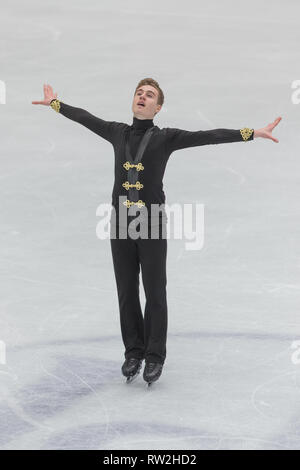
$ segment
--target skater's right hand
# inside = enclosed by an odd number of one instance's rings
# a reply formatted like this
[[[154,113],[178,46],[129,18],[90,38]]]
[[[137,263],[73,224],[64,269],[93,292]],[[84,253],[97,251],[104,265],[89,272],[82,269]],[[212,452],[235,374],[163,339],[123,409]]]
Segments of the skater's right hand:
[[[44,88],[44,100],[42,101],[32,101],[32,104],[40,104],[44,105],[49,106],[52,100],[58,97],[56,92],[54,95],[52,87],[48,84],[44,84],[43,90]]]

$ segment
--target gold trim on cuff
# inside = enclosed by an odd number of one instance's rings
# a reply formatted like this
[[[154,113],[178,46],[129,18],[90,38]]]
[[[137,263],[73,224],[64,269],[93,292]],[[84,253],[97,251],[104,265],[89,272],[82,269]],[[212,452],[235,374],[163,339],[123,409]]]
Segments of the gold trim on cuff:
[[[254,132],[254,129],[251,129],[246,127],[241,129],[240,128],[240,132],[244,141],[246,141],[251,137],[253,132]]]
[[[50,105],[52,108],[53,109],[57,112],[61,111],[60,110],[60,101],[57,99],[53,100],[52,100],[50,104]]]

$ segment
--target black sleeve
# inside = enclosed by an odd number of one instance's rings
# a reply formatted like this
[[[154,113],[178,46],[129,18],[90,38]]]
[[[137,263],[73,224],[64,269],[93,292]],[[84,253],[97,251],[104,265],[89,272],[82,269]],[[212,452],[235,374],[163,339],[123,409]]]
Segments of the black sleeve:
[[[103,138],[113,144],[117,133],[117,129],[124,124],[114,121],[107,121],[93,115],[87,111],[81,108],[71,106],[61,101],[56,99],[51,101],[51,107],[56,111],[68,118],[81,124],[86,127],[90,130]]]
[[[166,147],[169,154],[177,150],[185,148],[205,145],[237,142],[249,140],[253,140],[254,129],[245,128],[237,130],[233,129],[226,129],[222,128],[203,131],[190,131],[174,128],[166,128]]]

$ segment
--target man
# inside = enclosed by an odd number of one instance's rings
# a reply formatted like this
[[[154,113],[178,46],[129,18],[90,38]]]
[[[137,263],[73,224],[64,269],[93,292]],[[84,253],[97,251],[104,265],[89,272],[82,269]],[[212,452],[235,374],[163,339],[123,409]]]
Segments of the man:
[[[132,104],[133,118],[132,125],[114,121],[105,121],[80,108],[73,107],[59,100],[50,85],[44,85],[44,100],[31,102],[35,104],[51,105],[54,110],[68,118],[81,124],[111,143],[114,147],[115,161],[115,178],[112,197],[111,237],[110,241],[118,295],[122,338],[125,346],[125,361],[122,367],[122,372],[129,382],[138,375],[145,358],[144,379],[149,385],[160,377],[166,356],[167,322],[166,268],[167,244],[165,228],[166,224],[166,214],[164,210],[165,198],[162,181],[167,162],[172,152],[181,149],[201,145],[248,141],[260,137],[279,142],[272,135],[272,131],[282,118],[280,117],[265,127],[257,130],[246,128],[236,130],[228,129],[218,129],[193,132],[175,128],[165,128],[161,129],[154,125],[153,118],[161,110],[164,100],[164,95],[157,81],[151,78],[145,78],[139,82],[135,90]],[[140,266],[146,299],[144,318],[142,314],[139,295],[139,280]],[[155,205],[163,208],[162,212],[150,212]],[[140,236],[136,237],[138,226],[140,230]],[[138,208],[139,217],[135,217]]]

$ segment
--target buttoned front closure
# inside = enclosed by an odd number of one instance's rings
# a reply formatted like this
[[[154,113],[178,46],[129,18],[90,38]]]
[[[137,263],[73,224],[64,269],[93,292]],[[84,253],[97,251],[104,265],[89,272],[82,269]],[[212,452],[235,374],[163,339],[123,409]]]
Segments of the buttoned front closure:
[[[123,167],[127,172],[127,181],[123,182],[122,186],[128,191],[128,197],[124,204],[126,207],[130,207],[132,205],[136,205],[140,208],[145,206],[145,202],[139,198],[139,191],[145,186],[138,180],[139,172],[144,171],[144,166],[141,161],[143,157],[146,148],[149,142],[155,127],[155,126],[147,129],[140,141],[136,153],[133,157],[130,147],[129,142],[129,136],[126,132],[125,143],[125,153],[126,161],[123,165]]]

